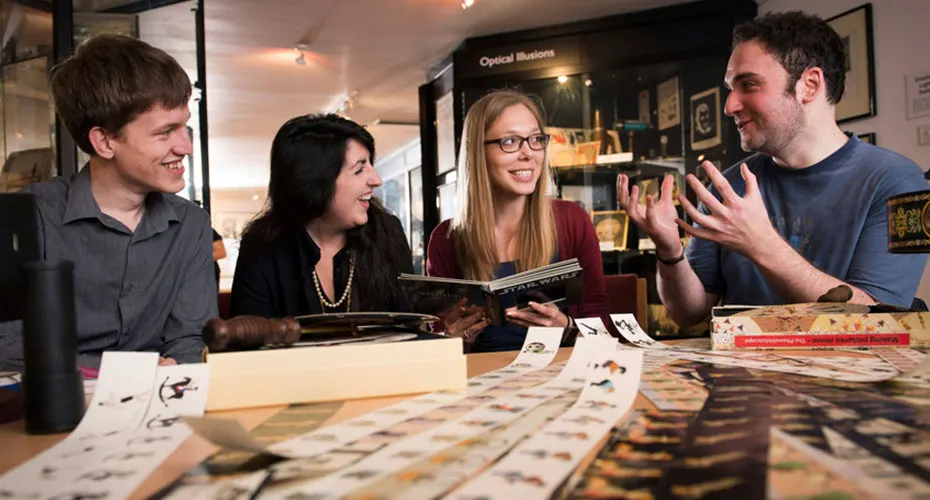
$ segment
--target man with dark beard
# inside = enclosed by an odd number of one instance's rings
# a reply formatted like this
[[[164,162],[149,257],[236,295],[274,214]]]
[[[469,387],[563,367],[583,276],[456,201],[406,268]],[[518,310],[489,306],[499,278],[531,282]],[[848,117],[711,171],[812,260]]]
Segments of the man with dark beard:
[[[734,29],[733,50],[726,69],[725,84],[730,90],[724,111],[739,127],[742,149],[756,153],[721,173],[708,161],[702,165],[714,185],[706,189],[693,174],[686,178],[701,204],[696,209],[683,195],[678,198],[695,225],[679,220],[672,200],[673,178],[664,179],[659,200],[648,198],[645,206],[637,203],[639,191],[624,174],[618,177],[618,200],[632,220],[655,241],[658,261],[658,290],[671,318],[682,327],[702,320],[722,298],[723,304],[772,304],[812,302],[829,290],[845,283],[852,291],[851,302],[911,306],[927,256],[888,254],[886,200],[894,195],[928,188],[920,168],[908,159],[845,134],[836,124],[836,107],[845,89],[845,50],[839,35],[820,18],[798,12],[769,14]],[[686,250],[679,241],[679,227],[694,238]]]

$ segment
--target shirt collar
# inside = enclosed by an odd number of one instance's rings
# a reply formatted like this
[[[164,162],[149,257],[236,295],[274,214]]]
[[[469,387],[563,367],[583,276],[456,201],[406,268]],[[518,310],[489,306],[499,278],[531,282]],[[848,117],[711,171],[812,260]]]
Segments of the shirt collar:
[[[98,218],[102,213],[93,196],[90,183],[90,170],[89,165],[85,164],[85,166],[76,174],[72,178],[71,184],[68,191],[68,198],[62,224],[67,224],[74,221],[89,218]]]
[[[84,219],[95,218],[105,224],[113,219],[102,212],[93,196],[91,185],[91,170],[89,164],[85,165],[73,178],[68,193],[68,198],[62,224]],[[146,226],[150,227],[153,234],[166,230],[170,222],[180,220],[175,211],[166,200],[166,194],[153,192],[148,194],[145,201],[146,208],[138,229]]]

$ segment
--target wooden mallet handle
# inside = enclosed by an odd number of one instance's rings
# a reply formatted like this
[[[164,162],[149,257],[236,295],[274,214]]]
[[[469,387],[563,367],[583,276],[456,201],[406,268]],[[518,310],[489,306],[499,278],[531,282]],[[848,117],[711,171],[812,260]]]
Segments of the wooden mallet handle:
[[[256,316],[244,315],[225,320],[218,318],[211,319],[203,328],[203,338],[205,343],[210,351],[235,350],[243,350],[256,349],[266,345],[290,345],[300,340],[301,330],[299,323],[294,318],[285,318],[281,319]]]

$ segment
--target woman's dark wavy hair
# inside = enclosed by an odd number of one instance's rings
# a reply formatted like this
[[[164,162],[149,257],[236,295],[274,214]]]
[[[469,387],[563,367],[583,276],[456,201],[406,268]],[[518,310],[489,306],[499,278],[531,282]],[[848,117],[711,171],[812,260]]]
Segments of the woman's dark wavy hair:
[[[324,215],[334,195],[336,180],[343,168],[348,141],[353,138],[369,151],[371,164],[375,159],[375,143],[370,133],[355,122],[334,114],[312,114],[292,118],[279,129],[272,143],[270,159],[270,177],[266,207],[244,230],[240,250],[240,258],[248,258],[272,242],[304,231],[308,222]],[[369,311],[383,311],[401,291],[396,284],[396,277],[408,266],[411,258],[406,246],[390,240],[399,236],[388,225],[399,225],[376,198],[372,198],[368,212],[368,221],[365,225],[349,230],[346,244],[356,252],[355,290],[361,309]]]
[[[827,88],[827,101],[835,105],[842,98],[845,88],[845,66],[847,55],[842,39],[830,25],[816,16],[799,11],[770,13],[739,25],[733,31],[733,48],[744,42],[755,40],[762,44],[764,49],[777,59],[789,75],[786,92],[793,93],[795,85],[804,71],[812,67],[819,67],[823,71]]]

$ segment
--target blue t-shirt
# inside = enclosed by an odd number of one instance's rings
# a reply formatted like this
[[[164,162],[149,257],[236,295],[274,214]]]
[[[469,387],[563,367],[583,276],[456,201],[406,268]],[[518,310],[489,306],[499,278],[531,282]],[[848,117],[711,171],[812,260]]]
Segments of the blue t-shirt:
[[[929,189],[921,170],[914,162],[893,152],[863,142],[852,135],[846,144],[827,158],[808,168],[796,170],[779,167],[769,155],[754,154],[744,161],[758,180],[760,191],[772,224],[800,255],[821,271],[861,289],[879,302],[910,308],[926,263],[927,255],[888,253],[886,202],[892,195]],[[707,240],[693,238],[686,252],[688,260],[707,292],[722,296],[724,304],[765,305],[789,303],[767,281],[761,270],[750,259]],[[743,197],[746,188],[738,164],[727,169],[723,174],[736,193]],[[709,212],[702,203],[699,208],[704,214]],[[720,199],[719,193],[712,187],[711,192]]]

